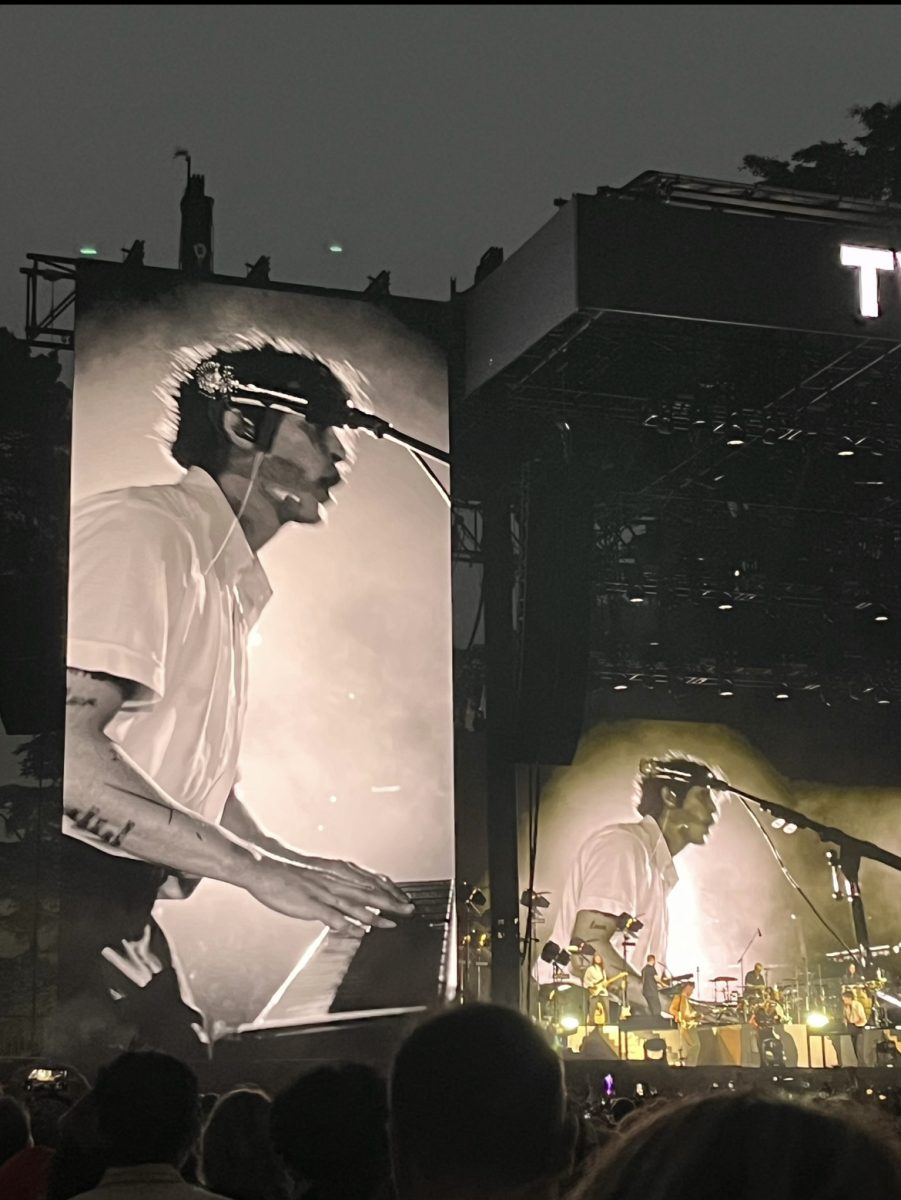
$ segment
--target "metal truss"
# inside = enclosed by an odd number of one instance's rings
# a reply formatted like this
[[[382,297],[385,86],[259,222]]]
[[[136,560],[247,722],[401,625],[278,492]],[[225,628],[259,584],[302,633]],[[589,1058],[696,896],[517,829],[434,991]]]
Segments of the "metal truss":
[[[29,265],[20,269],[27,281],[25,339],[29,346],[74,351],[74,308],[77,259],[28,253]],[[71,310],[71,314],[63,322],[62,318]]]

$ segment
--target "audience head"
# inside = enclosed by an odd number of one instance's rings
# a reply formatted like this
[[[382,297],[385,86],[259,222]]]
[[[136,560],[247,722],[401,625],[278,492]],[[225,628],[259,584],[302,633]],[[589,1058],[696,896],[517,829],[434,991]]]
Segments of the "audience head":
[[[270,1129],[274,1147],[295,1180],[311,1186],[316,1196],[336,1195],[345,1200],[367,1200],[387,1182],[390,1173],[387,1137],[387,1091],[384,1079],[376,1070],[363,1064],[346,1063],[319,1067],[302,1075],[276,1096],[272,1104]]]
[[[476,1004],[447,1010],[424,1023],[407,1038],[396,1056],[391,1079],[391,1137],[396,1189],[400,1200],[456,1196],[495,1196],[516,1193],[538,1196],[568,1169],[572,1137],[566,1111],[561,1062],[537,1027],[519,1013],[502,1007]]]
[[[270,1119],[271,1101],[263,1091],[251,1088],[240,1088],[227,1093],[215,1102],[204,1130],[202,1152],[202,1174],[205,1185],[213,1192],[234,1200],[276,1200],[287,1195],[286,1176],[274,1152],[270,1138]]]
[[[19,1102],[10,1096],[0,1096],[0,1166],[30,1144],[30,1130],[27,1112]]]
[[[754,1094],[710,1097],[682,1101],[629,1122],[620,1139],[609,1143],[579,1194],[580,1200],[723,1200],[749,1200],[763,1192],[769,1200],[842,1200],[855,1190],[867,1195],[901,1195],[901,1167],[894,1144],[836,1108]]]
[[[181,1166],[200,1133],[199,1097],[196,1077],[187,1065],[165,1054],[154,1051],[125,1052],[99,1072],[94,1092],[99,1132],[107,1148],[109,1165],[125,1166],[153,1163],[166,1163]]]

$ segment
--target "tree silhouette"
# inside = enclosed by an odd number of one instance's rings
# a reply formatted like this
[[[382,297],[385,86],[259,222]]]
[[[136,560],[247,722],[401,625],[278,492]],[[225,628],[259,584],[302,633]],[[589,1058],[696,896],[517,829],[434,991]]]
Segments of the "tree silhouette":
[[[753,154],[744,156],[741,167],[770,186],[819,192],[850,198],[886,202],[901,203],[901,102],[889,103],[878,102],[868,106],[856,105],[848,113],[859,122],[862,130],[850,144],[844,141],[822,141],[795,151],[787,161]]]
[[[8,329],[0,329],[0,543],[4,547],[0,568],[4,602],[0,630],[0,709],[7,732],[32,733],[62,724],[64,622],[67,567],[69,488],[70,392],[60,378],[61,368],[55,354],[37,355]]]

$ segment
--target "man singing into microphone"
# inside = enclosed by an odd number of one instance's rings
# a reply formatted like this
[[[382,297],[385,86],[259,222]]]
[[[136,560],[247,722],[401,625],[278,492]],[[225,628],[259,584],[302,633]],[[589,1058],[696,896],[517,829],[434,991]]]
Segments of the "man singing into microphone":
[[[712,795],[716,778],[708,766],[696,760],[675,756],[641,762],[636,782],[638,821],[607,825],[590,834],[576,854],[562,896],[552,938],[559,946],[588,943],[604,957],[609,972],[628,971],[628,1001],[633,1011],[646,1012],[640,969],[651,951],[666,959],[668,936],[668,898],[678,879],[674,859],[687,845],[705,845],[718,812]],[[643,928],[630,934],[628,918],[639,918]],[[627,936],[634,951],[627,962]]]
[[[90,497],[72,512],[63,871],[75,925],[63,974],[72,1001],[66,1009],[73,1044],[99,1038],[126,1044],[134,1037],[178,1053],[191,1053],[202,1021],[176,974],[173,956],[152,911],[156,898],[186,895],[201,878],[218,879],[246,891],[271,910],[341,930],[351,925],[388,927],[413,907],[392,881],[352,863],[318,858],[283,844],[261,828],[235,790],[248,683],[247,638],[272,593],[257,552],[287,524],[316,525],[347,467],[342,415],[354,397],[337,364],[269,348],[216,355],[219,368],[231,368],[238,380],[309,399],[319,423],[296,414],[241,409],[200,385],[200,375],[184,379],[172,397],[175,432],[169,452],[186,473],[177,484],[127,488]]]

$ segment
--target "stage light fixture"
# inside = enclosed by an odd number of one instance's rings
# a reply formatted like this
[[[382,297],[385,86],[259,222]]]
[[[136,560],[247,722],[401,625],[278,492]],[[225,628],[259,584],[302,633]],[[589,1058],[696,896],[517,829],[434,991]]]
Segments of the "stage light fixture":
[[[584,941],[580,941],[566,948],[568,951],[585,956],[592,956],[597,952],[596,947],[589,943]]]
[[[783,833],[787,835],[793,834],[797,831],[798,827],[795,823],[791,822],[786,822],[783,827]]]
[[[629,681],[627,677],[623,675],[618,675],[613,678],[612,685],[612,690],[617,691],[623,691],[628,690],[629,685]]]
[[[812,1029],[825,1029],[830,1023],[829,1018],[826,1014],[816,1011],[812,1011],[807,1014],[806,1021],[807,1026]]]
[[[559,1022],[560,1030],[567,1033],[575,1032],[579,1027],[580,1023],[578,1017],[570,1014],[562,1017]]]
[[[718,686],[718,694],[722,697],[730,697],[734,696],[734,686],[730,680],[723,679]]]
[[[570,954],[556,943],[552,941],[548,941],[542,948],[539,956],[542,961],[562,967],[568,966],[570,961]]]
[[[344,248],[342,244],[336,241],[333,241],[328,244],[328,251],[333,254],[339,254],[343,253]]]
[[[874,690],[874,698],[877,705],[883,706],[891,704],[891,699],[887,692],[880,689]]]
[[[720,425],[716,428],[716,432],[721,433],[727,446],[732,447],[737,447],[743,445],[747,440],[744,428],[734,415],[727,421]]]
[[[873,622],[882,623],[888,622],[890,618],[887,610],[878,606],[873,611]]]
[[[776,689],[774,693],[774,699],[778,701],[788,701],[791,697],[790,690],[786,684],[782,682]]]
[[[728,593],[724,592],[718,598],[716,602],[717,609],[720,611],[730,611],[733,609],[734,605],[732,596]]]
[[[646,1039],[643,1045],[643,1056],[645,1061],[649,1061],[667,1063],[667,1044],[664,1038],[657,1036]]]
[[[86,244],[80,247],[79,254],[86,257],[94,257],[98,255],[98,250],[95,246]]]
[[[780,830],[785,826],[785,819],[780,817],[776,817],[771,822],[771,826],[773,829]]]
[[[854,455],[856,449],[855,444],[850,437],[844,436],[839,439],[838,448],[836,452],[837,456],[842,457],[850,457]]]
[[[525,889],[521,895],[520,900],[520,904],[527,908],[544,909],[548,908],[550,903],[546,896],[531,889]]]
[[[630,604],[639,605],[644,603],[646,598],[644,589],[639,585],[630,585],[626,587],[624,595],[626,599]]]

